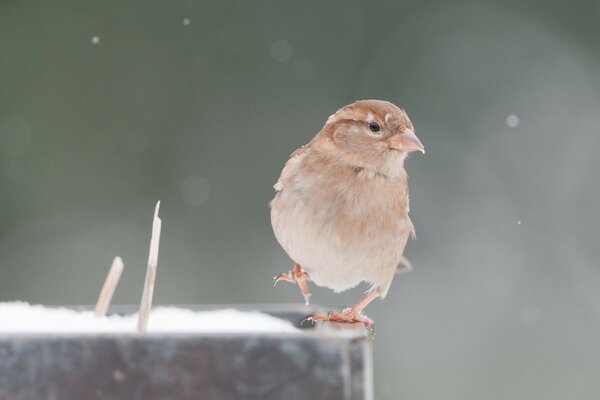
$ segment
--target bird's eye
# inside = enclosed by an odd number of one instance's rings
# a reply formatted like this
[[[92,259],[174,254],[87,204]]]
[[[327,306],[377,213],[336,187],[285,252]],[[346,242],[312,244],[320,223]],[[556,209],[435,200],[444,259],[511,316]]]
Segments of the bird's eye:
[[[376,122],[370,122],[369,125],[369,129],[373,132],[379,132],[381,128],[380,129],[380,125]]]

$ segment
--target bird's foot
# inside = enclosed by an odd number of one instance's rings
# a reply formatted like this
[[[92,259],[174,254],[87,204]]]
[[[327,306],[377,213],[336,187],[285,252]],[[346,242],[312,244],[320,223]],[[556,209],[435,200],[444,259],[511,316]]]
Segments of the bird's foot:
[[[349,324],[359,323],[363,324],[369,331],[372,337],[374,334],[374,324],[373,320],[351,307],[349,307],[340,312],[333,311],[326,313],[316,313],[309,316],[302,322],[309,321],[313,322],[320,321],[324,321],[342,323],[351,323]]]
[[[288,271],[287,273],[283,273],[279,274],[274,277],[274,286],[276,286],[278,282],[283,281],[293,283],[297,283],[300,288],[302,294],[306,305],[310,305],[310,297],[311,295],[307,283],[310,279],[307,273],[303,271],[300,265],[296,264],[293,270]]]

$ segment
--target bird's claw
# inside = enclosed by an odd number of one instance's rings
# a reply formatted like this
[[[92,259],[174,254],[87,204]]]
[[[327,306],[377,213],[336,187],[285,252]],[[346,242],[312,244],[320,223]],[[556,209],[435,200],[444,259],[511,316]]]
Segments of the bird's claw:
[[[275,276],[274,276],[273,280],[274,280],[273,286],[276,286],[280,281],[284,281],[292,283],[295,283],[295,279],[293,275],[292,271],[290,271],[286,273],[281,273]]]
[[[375,329],[373,320],[368,317],[349,308],[350,309],[344,309],[342,312],[332,311],[325,313],[316,313],[308,316],[301,322],[301,326],[307,321],[314,323],[319,321],[323,321],[341,323],[348,323],[350,324],[359,323],[366,327],[369,332],[371,337],[374,337]]]
[[[291,270],[286,273],[282,273],[275,276],[273,285],[276,286],[278,282],[283,281],[298,284],[304,299],[305,305],[310,305],[310,297],[311,295],[307,283],[310,279],[307,273],[303,271],[299,264],[296,264],[293,270]]]

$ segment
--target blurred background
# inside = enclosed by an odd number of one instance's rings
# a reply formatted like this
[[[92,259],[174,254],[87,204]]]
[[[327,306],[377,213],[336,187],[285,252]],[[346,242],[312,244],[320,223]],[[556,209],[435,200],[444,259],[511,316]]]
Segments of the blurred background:
[[[411,212],[419,240],[409,242],[406,253],[416,269],[397,277],[386,300],[374,302],[366,311],[376,321],[375,358],[376,399],[600,399],[600,210],[600,23],[600,1],[419,2],[415,1],[244,2],[232,1],[57,2],[4,0],[0,2],[0,301],[22,300],[49,304],[93,304],[114,254],[124,257],[125,271],[114,302],[127,304],[139,302],[144,276],[154,203],[162,199],[163,228],[155,303],[272,303],[301,301],[297,288],[284,285],[272,288],[272,277],[293,265],[272,235],[268,207],[274,184],[288,155],[318,132],[327,117],[343,105],[360,98],[388,99],[407,110],[428,153],[413,155],[407,163],[411,187]],[[347,305],[358,299],[364,287],[339,295],[318,287],[312,290],[315,303]]]

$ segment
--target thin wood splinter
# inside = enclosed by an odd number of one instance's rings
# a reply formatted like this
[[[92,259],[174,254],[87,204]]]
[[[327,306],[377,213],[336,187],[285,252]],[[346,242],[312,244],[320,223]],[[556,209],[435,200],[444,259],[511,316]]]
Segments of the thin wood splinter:
[[[137,330],[141,332],[147,331],[149,316],[151,310],[153,294],[155,283],[157,267],[159,247],[161,227],[162,220],[158,216],[160,205],[160,201],[158,201],[155,208],[150,245],[148,263],[142,298],[139,313]]]
[[[105,315],[110,305],[114,293],[118,284],[123,271],[124,265],[122,259],[116,255],[112,263],[98,298],[95,309],[95,317],[101,317]]]

